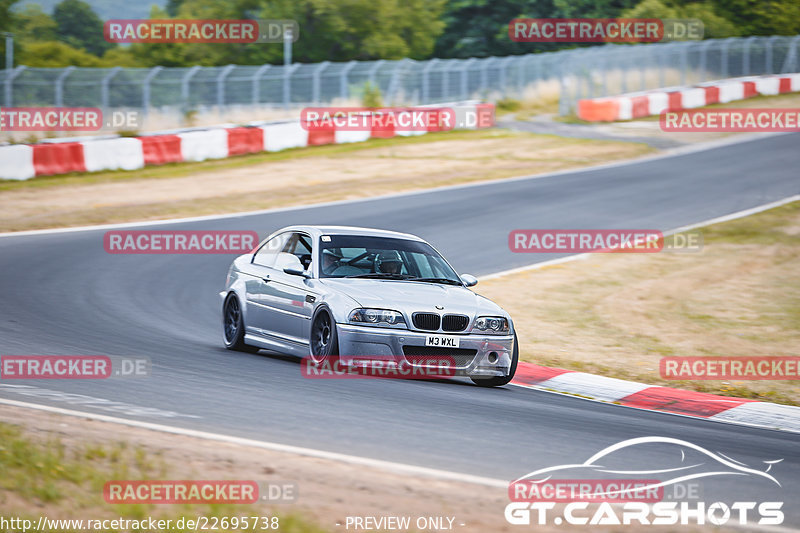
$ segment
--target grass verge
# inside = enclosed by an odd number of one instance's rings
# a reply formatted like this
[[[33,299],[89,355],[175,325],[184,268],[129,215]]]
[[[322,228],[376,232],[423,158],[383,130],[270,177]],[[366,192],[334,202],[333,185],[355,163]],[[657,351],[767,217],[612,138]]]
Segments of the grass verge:
[[[181,517],[194,518],[201,516],[221,518],[258,515],[279,517],[280,531],[292,533],[323,533],[327,531],[296,513],[278,513],[260,504],[247,505],[217,504],[197,505],[109,504],[104,501],[102,494],[104,484],[110,480],[170,479],[170,467],[159,455],[153,456],[141,446],[130,446],[124,440],[105,445],[81,443],[68,445],[53,436],[42,442],[35,441],[23,433],[18,426],[0,422],[0,501],[4,516],[30,520],[36,525],[41,515],[53,520],[97,520],[121,518],[135,520],[142,520],[150,517],[172,521],[173,526]],[[72,532],[87,531],[67,524],[56,531]],[[175,526],[166,531],[178,531]],[[242,531],[233,528],[226,531]]]
[[[520,337],[521,358],[530,362],[647,383],[800,406],[800,382],[787,380],[767,381],[674,381],[660,378],[659,361],[663,356],[800,356],[800,201],[744,218],[701,228],[705,245],[700,253],[618,254],[594,254],[585,259],[519,273],[480,283],[478,292],[500,303],[514,318]]]
[[[229,213],[369,197],[394,193],[556,171],[639,157],[653,152],[652,148],[640,143],[584,140],[493,129],[482,131],[448,132],[417,137],[374,140],[364,143],[323,146],[276,153],[265,153],[222,160],[154,167],[134,172],[112,172],[33,179],[29,182],[0,183],[0,232]]]

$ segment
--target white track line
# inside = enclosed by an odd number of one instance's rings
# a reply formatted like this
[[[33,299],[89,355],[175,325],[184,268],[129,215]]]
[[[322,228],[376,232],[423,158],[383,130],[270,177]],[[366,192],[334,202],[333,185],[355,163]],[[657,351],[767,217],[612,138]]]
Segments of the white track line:
[[[642,163],[700,152],[720,147],[755,141],[767,137],[785,135],[789,133],[756,133],[756,134],[683,147],[650,156],[584,167],[570,169],[542,174],[478,181],[465,184],[444,186],[363,198],[316,203],[242,212],[157,220],[59,228],[0,233],[0,238],[8,237],[64,233],[153,226],[245,217],[297,210],[343,205],[426,194],[435,192],[456,190],[484,186],[490,183],[500,182],[502,183],[556,177],[568,174],[601,170]]]
[[[308,448],[206,432],[104,415],[0,398],[0,404],[39,410],[57,414],[71,416],[124,425],[144,429],[252,447],[357,465],[371,467],[400,474],[417,475],[452,481],[469,483],[496,488],[507,488],[510,482],[501,480],[424,467],[386,461]]]
[[[683,232],[698,228],[745,217],[777,207],[800,200],[800,195],[796,195],[744,210],[693,224],[673,229],[663,232],[665,236]],[[493,273],[481,277],[480,280],[489,280],[513,274],[542,268],[554,265],[587,258],[597,254],[589,253],[582,253],[545,261],[524,266]]]

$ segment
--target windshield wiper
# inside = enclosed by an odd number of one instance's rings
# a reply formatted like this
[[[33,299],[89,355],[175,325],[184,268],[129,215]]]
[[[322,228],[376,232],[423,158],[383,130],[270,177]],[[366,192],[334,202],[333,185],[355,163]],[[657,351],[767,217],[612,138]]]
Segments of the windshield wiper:
[[[349,278],[362,278],[385,279],[394,279],[403,280],[408,279],[414,277],[407,274],[376,273],[362,273],[364,274],[349,275],[344,277]]]
[[[448,284],[461,286],[463,282],[447,278],[439,278],[435,277],[425,278],[419,278],[413,277],[407,279],[414,281],[427,282]]]

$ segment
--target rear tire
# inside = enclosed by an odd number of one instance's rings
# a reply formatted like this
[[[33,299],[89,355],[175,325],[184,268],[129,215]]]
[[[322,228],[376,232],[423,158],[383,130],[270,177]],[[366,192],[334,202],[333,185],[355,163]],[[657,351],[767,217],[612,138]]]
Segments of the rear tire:
[[[255,353],[259,351],[258,347],[245,344],[244,339],[245,328],[243,320],[243,315],[241,305],[235,293],[230,293],[226,299],[223,308],[222,321],[223,319],[223,340],[226,348],[230,350],[240,351],[250,353]]]
[[[494,387],[503,386],[509,383],[513,378],[517,369],[519,353],[517,337],[515,332],[514,337],[513,351],[511,364],[508,376],[497,376],[486,378],[477,377],[471,378],[474,384],[484,387]]]

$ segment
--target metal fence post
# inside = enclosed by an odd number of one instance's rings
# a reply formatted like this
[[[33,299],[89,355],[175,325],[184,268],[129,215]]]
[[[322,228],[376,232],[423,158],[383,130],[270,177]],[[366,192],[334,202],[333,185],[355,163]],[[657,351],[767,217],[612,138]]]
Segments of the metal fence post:
[[[508,69],[511,61],[515,60],[515,56],[508,56],[505,58],[501,59],[500,74],[500,80],[501,89],[503,96],[508,96]]]
[[[9,73],[7,75],[5,82],[5,107],[12,107],[13,103],[13,80],[23,72],[27,67],[25,66],[18,66]]]
[[[347,99],[349,95],[348,84],[348,73],[357,65],[357,61],[354,60],[349,62],[342,70],[340,74],[340,97],[343,99]]]
[[[229,64],[222,68],[218,76],[216,81],[217,85],[217,105],[220,109],[225,106],[225,80],[230,73],[235,67],[235,65]]]
[[[146,114],[149,112],[151,95],[151,88],[150,86],[151,80],[164,68],[160,66],[156,66],[151,69],[146,76],[143,81],[143,92],[142,101],[143,113]]]
[[[734,38],[729,38],[724,40],[721,45],[721,70],[720,74],[721,78],[726,78],[729,74],[729,49],[731,44],[737,40]]]
[[[55,107],[63,107],[63,89],[64,81],[69,74],[77,68],[73,66],[69,66],[64,69],[55,81]]]
[[[487,58],[483,58],[482,62],[481,79],[481,91],[485,93],[488,92],[488,69],[494,57],[489,57]]]
[[[284,108],[288,108],[290,104],[291,100],[291,75],[300,67],[301,63],[296,63],[289,66],[284,65],[284,69],[283,98],[283,102]]]
[[[400,81],[401,76],[413,61],[412,59],[404,58],[396,63],[386,92],[386,96],[384,104],[394,102],[399,91]]]
[[[462,64],[461,77],[461,98],[465,100],[469,98],[468,79],[468,73],[470,65],[476,62],[476,58],[469,58]]]
[[[800,35],[793,37],[789,43],[787,55],[782,66],[780,73],[788,73],[792,72],[796,70],[795,64],[797,60],[798,52],[798,47],[800,47]]]
[[[314,71],[312,75],[312,102],[315,104],[319,104],[320,98],[320,75],[322,71],[330,65],[330,61],[325,61],[320,63],[318,67]]]
[[[258,68],[255,73],[251,79],[252,85],[252,104],[257,105],[260,101],[259,87],[260,79],[263,75],[272,65],[266,64]]]
[[[109,73],[104,76],[101,81],[101,103],[103,108],[108,108],[110,105],[110,92],[109,87],[111,79],[118,73],[121,71],[121,67],[117,66],[110,69]]]
[[[773,63],[773,42],[781,37],[776,36],[772,36],[767,38],[767,42],[765,54],[765,60],[767,67],[765,74],[774,74]]]
[[[429,75],[430,71],[434,66],[440,62],[440,59],[435,58],[428,61],[422,71],[423,78],[422,79],[422,103],[428,103],[430,98],[430,84]]]
[[[189,83],[191,79],[201,68],[200,66],[192,66],[181,79],[181,96],[183,101],[183,105],[188,108],[190,99],[190,88]]]
[[[743,40],[744,49],[742,67],[743,72],[742,73],[743,76],[747,76],[750,75],[750,46],[752,42],[755,37],[748,37]]]
[[[557,68],[557,74],[560,88],[559,97],[559,115],[564,116],[569,113],[570,105],[568,100],[569,96],[568,92],[567,81],[565,77],[565,70],[564,63],[562,60]]]
[[[680,77],[681,81],[680,82],[681,86],[686,85],[686,76],[688,68],[688,46],[684,45],[685,46],[681,46],[680,55],[681,68],[680,69],[681,72]]]

